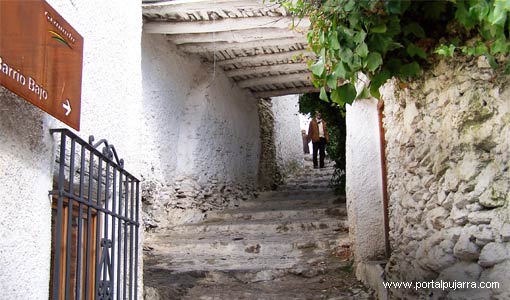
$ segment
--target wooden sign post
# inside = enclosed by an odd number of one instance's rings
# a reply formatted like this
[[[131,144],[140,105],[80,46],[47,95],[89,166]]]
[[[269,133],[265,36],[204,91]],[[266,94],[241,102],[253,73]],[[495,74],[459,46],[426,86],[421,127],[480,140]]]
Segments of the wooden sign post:
[[[48,4],[42,0],[0,0],[0,84],[76,130],[80,129],[81,92],[83,45],[83,37]]]

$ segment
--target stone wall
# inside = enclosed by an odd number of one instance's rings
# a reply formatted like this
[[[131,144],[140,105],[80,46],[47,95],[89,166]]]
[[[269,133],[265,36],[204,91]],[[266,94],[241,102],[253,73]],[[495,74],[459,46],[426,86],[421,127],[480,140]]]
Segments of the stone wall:
[[[272,110],[274,117],[276,157],[277,164],[281,174],[286,175],[291,174],[299,169],[303,167],[303,152],[302,139],[300,130],[299,109],[299,95],[287,95],[289,96],[273,97],[272,100]]]
[[[392,253],[386,269],[388,280],[405,281],[443,280],[448,281],[498,281],[500,289],[436,290],[424,290],[403,289],[390,291],[392,296],[407,299],[427,298],[437,299],[447,295],[448,299],[510,299],[510,259],[510,213],[509,209],[510,161],[510,96],[509,77],[494,72],[483,57],[477,60],[442,61],[429,71],[403,89],[394,81],[386,85],[383,94],[385,105],[385,124],[387,147],[390,234]]]
[[[277,155],[275,139],[275,117],[272,108],[272,103],[271,99],[260,99],[258,104],[259,110],[260,130],[261,144],[258,185],[261,190],[275,189],[282,180],[282,174],[281,174],[277,164]]]
[[[197,58],[181,54],[163,35],[142,34],[142,62],[144,117],[143,145],[142,149],[145,154],[143,161],[143,188],[144,218],[147,228],[163,228],[177,223],[198,221],[206,217],[206,212],[213,209],[221,209],[251,196],[257,184],[260,149],[259,122],[257,100],[247,92],[240,89],[233,82],[227,78],[221,69],[210,64],[203,63]]]

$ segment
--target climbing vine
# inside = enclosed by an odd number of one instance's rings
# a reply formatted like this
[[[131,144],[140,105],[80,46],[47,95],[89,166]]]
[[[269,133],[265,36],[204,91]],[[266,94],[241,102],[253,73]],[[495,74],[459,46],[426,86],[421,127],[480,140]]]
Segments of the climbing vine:
[[[495,68],[504,67],[506,71],[510,70],[507,56],[509,52],[510,8],[510,0],[461,0],[427,1],[393,0],[272,0],[284,6],[293,15],[295,23],[308,15],[312,24],[307,36],[310,48],[317,56],[317,60],[309,62],[313,84],[320,89],[320,99],[333,102],[341,106],[352,103],[356,98],[365,98],[371,95],[380,99],[379,88],[388,79],[395,76],[405,83],[409,78],[419,75],[423,69],[438,59],[437,55],[450,57],[459,54],[471,56],[485,55],[489,63]],[[369,80],[364,80],[358,74],[366,74]]]

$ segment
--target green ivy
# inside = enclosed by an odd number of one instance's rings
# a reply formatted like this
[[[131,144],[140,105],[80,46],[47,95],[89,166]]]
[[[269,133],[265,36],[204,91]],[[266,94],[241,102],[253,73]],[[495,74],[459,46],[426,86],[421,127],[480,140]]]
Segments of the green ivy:
[[[421,74],[422,70],[435,61],[438,55],[449,57],[459,54],[474,56],[485,55],[493,67],[499,67],[498,62],[505,62],[510,48],[509,38],[510,26],[510,0],[453,0],[445,1],[377,0],[310,0],[270,0],[280,3],[297,19],[308,16],[312,24],[307,36],[310,49],[317,55],[318,59],[309,63],[313,84],[320,89],[319,99],[327,102],[331,101],[341,106],[352,103],[356,98],[363,98],[369,95],[380,98],[379,88],[388,79],[394,76],[404,81]],[[370,85],[356,90],[354,83],[358,82],[358,77],[361,72],[370,78]],[[503,68],[510,70],[508,63]]]

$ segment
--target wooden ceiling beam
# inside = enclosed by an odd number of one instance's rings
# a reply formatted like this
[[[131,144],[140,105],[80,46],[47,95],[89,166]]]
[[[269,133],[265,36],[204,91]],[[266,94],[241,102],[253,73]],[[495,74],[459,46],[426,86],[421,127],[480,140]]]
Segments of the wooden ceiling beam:
[[[252,42],[242,43],[203,43],[183,44],[177,47],[180,50],[189,53],[199,53],[221,51],[229,50],[238,51],[258,49],[258,51],[260,54],[264,53],[264,48],[272,48],[285,49],[290,47],[294,47],[304,49],[307,45],[305,38],[286,38],[284,39],[273,39],[256,41]]]
[[[177,45],[196,43],[212,43],[216,42],[233,43],[244,43],[267,39],[298,38],[306,39],[305,34],[292,30],[284,29],[276,28],[278,29],[264,28],[262,29],[253,29],[239,30],[225,31],[213,33],[193,33],[187,34],[167,35],[169,41]]]
[[[161,3],[146,4],[142,5],[144,17],[149,20],[191,21],[201,21],[216,20],[225,18],[242,17],[271,16],[287,16],[287,12],[283,7],[278,4],[262,0],[216,0],[212,4],[210,0],[200,0],[196,1],[184,0],[179,0],[175,1],[169,1]]]
[[[289,51],[269,54],[261,54],[253,56],[238,57],[231,59],[216,62],[219,65],[225,67],[232,65],[252,66],[255,65],[255,66],[263,64],[265,65],[270,64],[275,64],[281,62],[285,63],[288,62],[305,62],[310,58],[314,58],[315,54],[309,51],[305,50],[297,50],[293,51]]]
[[[143,27],[144,32],[155,34],[178,34],[201,33],[207,33],[252,29],[270,28],[291,29],[292,25],[292,19],[289,17],[254,17],[252,18],[231,18],[214,21],[178,22],[171,22],[157,21],[145,23]],[[302,20],[299,26],[303,28],[308,28],[310,24],[310,20]]]
[[[283,89],[274,90],[259,92],[252,92],[253,95],[258,98],[266,98],[282,96],[296,94],[314,93],[318,93],[319,89],[312,86],[308,86],[306,87],[293,88]]]
[[[296,82],[300,81],[305,82],[311,82],[311,73],[307,72],[306,73],[302,73],[282,75],[272,76],[268,76],[237,81],[238,86],[241,88],[248,88],[261,85],[274,84],[280,84]]]
[[[228,77],[258,75],[267,73],[278,72],[283,74],[291,72],[297,72],[301,71],[303,72],[308,71],[308,67],[306,63],[287,63],[283,64],[278,64],[263,66],[253,67],[249,67],[237,69],[230,70],[225,72]]]

